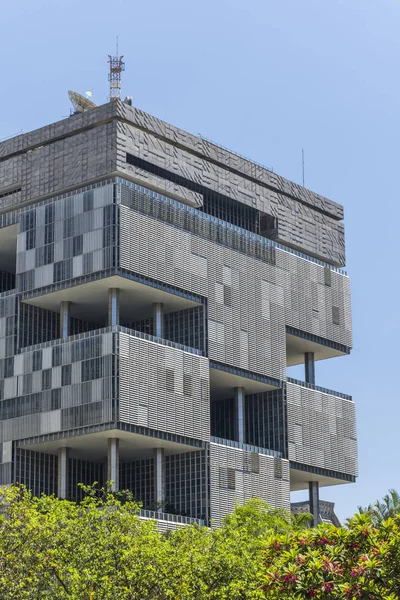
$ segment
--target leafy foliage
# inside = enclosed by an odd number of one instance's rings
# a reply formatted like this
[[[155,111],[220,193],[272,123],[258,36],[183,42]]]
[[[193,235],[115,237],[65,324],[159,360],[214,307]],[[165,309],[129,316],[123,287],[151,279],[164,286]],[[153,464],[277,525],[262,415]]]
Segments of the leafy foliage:
[[[0,496],[0,599],[5,600],[45,599],[110,600],[224,599],[263,598],[258,581],[258,573],[263,567],[263,540],[272,533],[290,531],[294,525],[289,513],[273,509],[256,499],[237,509],[220,529],[190,526],[162,535],[153,521],[139,520],[139,507],[127,493],[113,494],[107,490],[85,489],[87,495],[80,504],[45,496],[34,498],[23,488],[2,488]]]
[[[346,528],[337,528],[331,525],[323,525],[305,532],[297,532],[271,537],[267,545],[265,558],[264,587],[265,597],[299,599],[307,598],[330,599],[394,600],[400,597],[400,516],[382,523],[380,528],[372,527],[371,514],[354,515],[349,521]]]
[[[218,530],[192,525],[163,534],[158,531],[156,522],[139,520],[139,507],[128,493],[113,494],[107,490],[97,491],[93,488],[85,488],[86,497],[80,504],[45,496],[34,498],[23,488],[13,487],[0,490],[0,599],[5,600],[69,599],[74,600],[228,600],[297,599],[316,598],[326,600],[361,598],[371,600],[400,598],[400,516],[396,515],[374,527],[371,512],[356,515],[342,529],[326,524],[313,529],[304,528],[304,519],[299,520],[283,510],[273,509],[257,498],[242,506],[238,506]]]
[[[371,514],[371,520],[375,526],[379,526],[389,518],[393,517],[398,514],[400,514],[400,494],[394,489],[390,489],[388,493],[384,496],[382,500],[377,500],[373,505],[371,504],[365,508],[359,507],[360,514],[369,513]]]

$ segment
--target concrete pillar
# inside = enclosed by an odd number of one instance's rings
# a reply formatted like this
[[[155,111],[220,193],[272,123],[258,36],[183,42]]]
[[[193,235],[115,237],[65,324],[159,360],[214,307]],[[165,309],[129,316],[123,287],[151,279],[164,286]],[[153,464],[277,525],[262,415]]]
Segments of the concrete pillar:
[[[245,437],[244,410],[245,412],[245,401],[244,388],[238,386],[235,390],[235,412],[236,440],[241,443],[244,443]]]
[[[313,516],[311,523],[313,527],[317,526],[319,523],[319,484],[316,480],[309,483],[309,496],[310,512]]]
[[[64,499],[67,497],[68,485],[68,462],[69,450],[66,446],[59,449],[58,456],[58,483],[57,494],[59,498]]]
[[[154,451],[154,500],[157,506],[157,511],[162,512],[163,508],[161,505],[165,500],[165,467],[164,448],[155,448]]]
[[[164,322],[163,303],[153,303],[153,318],[154,324],[153,331],[153,335],[160,338],[164,337]]]
[[[107,480],[108,482],[112,481],[111,487],[111,491],[115,492],[119,490],[119,438],[108,438],[108,449],[107,472]]]
[[[108,293],[108,326],[111,327],[119,325],[119,288],[109,288]]]
[[[61,301],[60,304],[60,338],[67,338],[70,334],[70,314],[71,302],[67,301]]]
[[[310,352],[308,352],[304,354],[305,373],[305,380],[306,382],[311,384],[315,384],[315,360],[314,353]]]

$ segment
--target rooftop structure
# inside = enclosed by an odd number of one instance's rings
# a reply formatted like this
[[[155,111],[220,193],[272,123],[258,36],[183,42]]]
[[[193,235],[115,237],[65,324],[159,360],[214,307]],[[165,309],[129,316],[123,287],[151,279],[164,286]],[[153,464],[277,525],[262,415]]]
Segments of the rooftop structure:
[[[0,151],[0,485],[18,481],[34,491],[79,499],[78,483],[113,481],[114,489],[131,489],[146,511],[159,511],[163,521],[191,519],[217,523],[239,502],[258,495],[273,505],[290,508],[290,490],[310,489],[311,511],[318,522],[318,487],[353,482],[358,472],[354,401],[347,395],[316,386],[314,362],[348,354],[352,345],[349,278],[342,269],[345,263],[343,207],[219,146],[163,122],[117,99],[42,128],[2,142]],[[306,364],[304,382],[287,378],[288,365]]]
[[[331,502],[319,500],[319,505],[318,524],[324,523],[333,525],[340,528],[341,524],[337,516],[334,509],[335,504]],[[308,501],[302,501],[302,502],[291,503],[291,512],[295,515],[307,513],[310,513],[311,509],[310,502]]]

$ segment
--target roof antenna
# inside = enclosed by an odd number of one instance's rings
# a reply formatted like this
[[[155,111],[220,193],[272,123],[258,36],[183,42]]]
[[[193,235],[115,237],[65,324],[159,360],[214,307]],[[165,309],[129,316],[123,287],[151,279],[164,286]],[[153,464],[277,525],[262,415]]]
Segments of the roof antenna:
[[[125,64],[123,60],[123,56],[119,56],[118,35],[116,38],[116,56],[109,55],[109,60],[108,62],[110,66],[109,78],[110,86],[110,94],[109,99],[112,103],[120,99],[121,83],[121,72],[125,70]]]
[[[305,160],[304,149],[302,149],[302,184],[304,188],[305,186]]]

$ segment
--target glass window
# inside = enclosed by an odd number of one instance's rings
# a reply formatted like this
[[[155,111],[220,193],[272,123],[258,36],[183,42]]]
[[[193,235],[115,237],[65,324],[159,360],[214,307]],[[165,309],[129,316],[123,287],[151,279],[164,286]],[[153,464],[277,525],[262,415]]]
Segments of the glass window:
[[[43,247],[43,265],[46,265],[52,263],[54,259],[54,245],[55,244],[51,243]]]
[[[54,242],[54,223],[52,223],[45,226],[44,245],[50,244]]]
[[[42,371],[42,390],[47,390],[51,388],[52,382],[52,369],[50,368]]]
[[[4,378],[11,377],[14,375],[14,358],[13,356],[4,359]]]
[[[51,392],[51,410],[56,410],[60,408],[61,406],[61,390],[62,389],[58,388],[57,389],[53,389]]]
[[[55,212],[55,206],[53,203],[45,206],[45,224],[53,223],[54,222]]]
[[[73,239],[73,256],[77,256],[82,254],[83,252],[83,234],[76,236]]]
[[[95,379],[102,377],[102,360],[99,356],[99,358],[90,359],[82,362],[81,367],[81,380],[82,382]]]
[[[60,366],[62,362],[62,347],[60,346],[54,346],[52,350],[52,366],[54,367],[56,366]]]
[[[84,192],[83,199],[83,211],[86,212],[93,210],[94,202],[94,194],[93,190],[89,190],[89,191]]]
[[[34,248],[35,247],[36,239],[36,231],[35,229],[31,229],[26,232],[26,250],[29,250]]]
[[[42,369],[42,352],[43,351],[39,350],[33,352],[32,363],[32,369],[33,371],[37,371]]]
[[[69,364],[68,365],[64,365],[62,366],[61,379],[61,385],[63,386],[70,385],[71,383],[72,366],[73,365]]]

